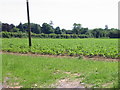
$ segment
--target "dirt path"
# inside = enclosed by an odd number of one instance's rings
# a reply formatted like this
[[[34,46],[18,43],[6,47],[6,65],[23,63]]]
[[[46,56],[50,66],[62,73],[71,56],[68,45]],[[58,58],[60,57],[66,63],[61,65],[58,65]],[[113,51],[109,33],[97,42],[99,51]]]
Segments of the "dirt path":
[[[68,79],[65,79],[59,80],[57,84],[56,83],[57,88],[85,88],[85,87],[82,83],[81,84],[79,80],[71,80],[67,78]]]
[[[80,79],[74,77],[80,77],[81,74],[80,73],[76,73],[72,74],[71,72],[64,72],[62,73],[67,74],[67,77],[59,80],[58,79],[57,83],[56,83],[52,85],[51,86],[51,87],[60,88],[84,88],[87,87],[83,84],[85,83],[82,83],[83,78],[78,78]],[[59,70],[56,72],[61,72]],[[73,78],[75,79],[70,79]]]
[[[38,54],[28,53],[24,54],[22,53],[10,52],[0,51],[0,55],[1,53],[6,54],[18,55],[25,56],[37,56],[50,57],[63,58],[78,58],[80,58],[76,56],[76,57],[75,56],[71,56],[63,55],[65,56],[55,55],[46,55]],[[92,57],[86,56],[80,56],[85,60],[91,60],[104,61],[110,61],[115,62],[120,61],[120,59],[116,59],[108,58],[97,56]]]

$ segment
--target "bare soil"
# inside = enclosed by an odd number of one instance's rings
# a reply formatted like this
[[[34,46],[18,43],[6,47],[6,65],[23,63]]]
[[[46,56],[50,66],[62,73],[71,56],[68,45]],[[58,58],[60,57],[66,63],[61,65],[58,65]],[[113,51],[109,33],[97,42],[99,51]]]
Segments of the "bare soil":
[[[77,75],[77,77],[81,75],[80,73],[73,73],[73,74],[70,72],[63,72],[63,73],[68,75],[68,77],[58,80],[57,83],[51,85],[50,87],[61,88],[85,88],[85,87],[84,83],[81,83],[83,79],[84,78],[75,79],[77,78],[72,79],[70,78],[76,77]],[[59,72],[60,72],[60,70],[56,70]]]
[[[4,81],[1,86],[3,88],[19,88],[23,87],[19,85],[19,82],[12,83],[8,84],[8,80],[12,78],[8,77],[5,77],[4,80]]]
[[[63,55],[65,56],[57,55],[44,55],[40,54],[26,53],[22,53],[12,52],[0,51],[0,55],[1,53],[6,54],[18,55],[23,56],[37,56],[50,57],[63,58],[80,58],[76,56],[71,56]],[[91,60],[104,61],[110,61],[115,62],[120,61],[120,59],[118,58],[116,59],[110,58],[99,56],[91,56],[93,57],[87,56],[80,56],[85,60]]]
[[[83,84],[81,84],[79,80],[71,80],[68,78],[64,79],[59,80],[57,84],[56,83],[57,88],[85,88]]]

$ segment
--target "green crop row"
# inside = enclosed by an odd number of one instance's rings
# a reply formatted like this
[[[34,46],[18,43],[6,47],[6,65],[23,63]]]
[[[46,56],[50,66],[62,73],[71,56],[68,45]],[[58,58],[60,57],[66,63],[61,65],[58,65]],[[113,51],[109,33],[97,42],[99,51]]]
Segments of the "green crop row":
[[[2,38],[2,49],[3,51],[14,52],[25,53],[32,52],[30,53],[44,54],[57,55],[61,55],[78,56],[82,55],[87,56],[100,56],[112,58],[119,58],[120,56],[118,53],[118,39],[43,39],[33,38],[32,41],[32,46],[33,47],[29,48],[28,43],[28,39],[22,38],[23,39],[18,38],[14,38],[8,39],[4,38],[3,40]]]

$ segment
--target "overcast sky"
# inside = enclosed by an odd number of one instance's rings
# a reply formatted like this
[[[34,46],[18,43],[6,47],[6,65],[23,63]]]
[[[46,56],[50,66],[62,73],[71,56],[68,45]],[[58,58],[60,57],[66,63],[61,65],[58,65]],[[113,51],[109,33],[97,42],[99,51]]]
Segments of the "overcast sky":
[[[41,25],[45,22],[48,23],[52,20],[54,25],[53,25],[54,27],[59,26],[62,28],[68,29],[72,29],[73,25],[73,23],[78,23],[82,24],[83,27],[87,27],[91,29],[94,28],[100,28],[98,27],[104,28],[106,24],[110,28],[118,28],[118,1],[120,0],[29,0],[30,14],[30,21]],[[27,22],[26,0],[0,0],[0,21],[4,23],[9,23],[9,24],[13,23],[13,24],[17,25],[21,22],[23,23]]]

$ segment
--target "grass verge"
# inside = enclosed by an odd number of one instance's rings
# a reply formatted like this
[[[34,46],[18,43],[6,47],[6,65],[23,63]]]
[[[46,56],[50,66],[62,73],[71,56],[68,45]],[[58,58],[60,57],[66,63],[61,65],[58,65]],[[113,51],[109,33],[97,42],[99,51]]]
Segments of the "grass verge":
[[[10,86],[21,86],[24,88],[29,88],[34,87],[41,88],[50,87],[51,84],[55,83],[59,80],[63,78],[69,77],[70,78],[68,74],[64,72],[69,72],[72,74],[77,73],[81,75],[79,76],[75,76],[74,79],[81,79],[82,77],[82,83],[84,83],[89,87],[112,88],[117,88],[118,86],[117,84],[118,80],[118,62],[111,62],[99,61],[85,60],[77,58],[63,58],[45,57],[26,56],[11,55],[7,54],[2,54],[2,73],[3,83],[5,83],[9,85]]]

